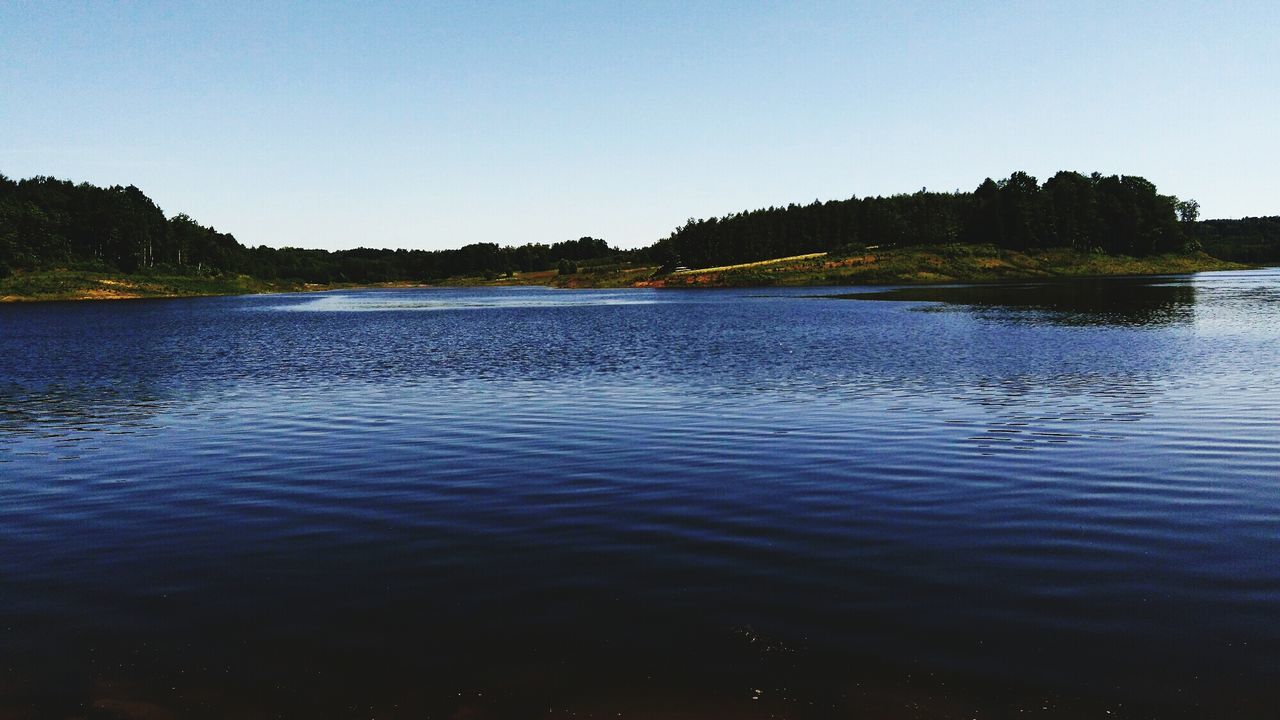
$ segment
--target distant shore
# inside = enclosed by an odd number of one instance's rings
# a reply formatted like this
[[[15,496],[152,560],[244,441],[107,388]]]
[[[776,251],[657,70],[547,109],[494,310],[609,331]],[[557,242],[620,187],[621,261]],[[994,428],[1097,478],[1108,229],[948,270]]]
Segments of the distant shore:
[[[990,245],[944,245],[872,249],[850,254],[819,253],[712,268],[681,270],[661,275],[653,266],[625,266],[563,275],[554,270],[493,277],[458,277],[432,283],[408,281],[370,284],[348,283],[317,284],[292,281],[265,281],[245,275],[197,276],[105,273],[62,269],[16,273],[0,280],[0,302],[145,299],[318,291],[352,288],[442,286],[493,287],[530,285],[564,288],[669,288],[987,283],[1013,280],[1171,274],[1246,269],[1252,266],[1217,259],[1202,252],[1135,257],[1100,254],[1062,248],[1021,251],[1002,250]]]
[[[1198,272],[1247,269],[1253,266],[1221,260],[1200,252],[1132,257],[1058,248],[1023,251],[1004,250],[991,245],[953,244],[949,245],[872,248],[852,253],[817,253],[710,268],[680,270],[660,275],[657,267],[614,267],[562,275],[552,271],[521,273],[499,278],[454,278],[438,284],[472,286],[541,285],[566,288],[618,288],[637,287],[664,288],[873,285],[903,285],[957,283],[981,283],[1058,278],[1182,274]]]
[[[156,274],[127,274],[56,269],[33,272],[21,272],[0,280],[0,303],[99,300],[128,300],[224,296],[322,291],[350,288],[385,287],[415,287],[423,284],[409,281],[368,284],[348,283],[317,284],[294,281],[265,281],[246,275],[193,276]]]

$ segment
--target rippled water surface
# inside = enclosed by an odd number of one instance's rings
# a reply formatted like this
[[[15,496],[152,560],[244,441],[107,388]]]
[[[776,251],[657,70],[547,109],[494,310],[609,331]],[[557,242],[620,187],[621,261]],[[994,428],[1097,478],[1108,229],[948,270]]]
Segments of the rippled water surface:
[[[42,717],[570,717],[832,717],[1146,716],[1274,717],[1280,660],[1280,272],[980,288],[697,291],[560,291],[538,288],[369,290],[306,295],[0,306],[0,714]]]

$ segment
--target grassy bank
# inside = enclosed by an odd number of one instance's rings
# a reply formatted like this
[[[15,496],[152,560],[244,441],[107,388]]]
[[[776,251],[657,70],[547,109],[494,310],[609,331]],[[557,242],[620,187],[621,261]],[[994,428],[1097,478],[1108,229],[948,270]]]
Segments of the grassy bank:
[[[1111,255],[1060,248],[1025,251],[1004,250],[991,245],[954,244],[938,246],[913,246],[844,253],[818,253],[710,268],[690,269],[659,275],[657,266],[603,266],[564,276],[552,271],[522,273],[496,278],[453,278],[440,284],[452,286],[487,286],[540,285],[567,288],[653,287],[657,288],[784,286],[933,284],[944,283],[979,283],[1052,278],[1174,274],[1247,268],[1251,266],[1219,260],[1202,252],[1135,257]]]
[[[563,288],[622,288],[643,286],[659,270],[657,266],[618,264],[583,269],[573,274],[561,275],[555,270],[527,272],[515,272],[511,275],[488,278],[476,277],[455,277],[434,284],[442,286],[457,287],[549,286]]]
[[[19,272],[0,280],[0,301],[105,300],[245,294],[267,292],[284,292],[304,289],[300,283],[263,281],[244,275],[194,276],[151,274],[122,274],[60,269],[33,272]]]
[[[1220,260],[1203,253],[1157,255],[1138,258],[1085,252],[1063,248],[1023,251],[1004,250],[988,245],[947,245],[893,248],[838,255],[830,254],[675,273],[639,284],[647,286],[666,287],[728,287],[782,285],[864,285],[969,282],[991,282],[1046,278],[1128,275],[1173,274],[1218,270],[1241,269],[1247,266]]]
[[[457,277],[438,284],[448,286],[483,287],[538,285],[566,288],[683,287],[718,287],[978,283],[1047,278],[1128,275],[1172,274],[1245,268],[1249,266],[1216,259],[1204,253],[1158,255],[1139,258],[1091,253],[1061,248],[1030,251],[1006,251],[989,245],[947,245],[878,249],[842,254],[820,253],[712,268],[685,270],[656,277],[656,266],[614,265],[591,268],[563,276],[552,270],[516,274],[495,278]],[[141,274],[129,275],[71,270],[20,272],[0,280],[0,301],[119,299],[204,296],[334,289],[359,286],[354,284],[317,285],[286,281],[266,282],[246,275],[209,277]],[[376,286],[409,286],[413,283],[383,283]]]

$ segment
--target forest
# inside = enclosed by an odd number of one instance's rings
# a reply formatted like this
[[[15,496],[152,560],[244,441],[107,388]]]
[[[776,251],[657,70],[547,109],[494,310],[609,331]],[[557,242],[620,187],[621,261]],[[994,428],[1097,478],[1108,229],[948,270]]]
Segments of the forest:
[[[202,224],[182,213],[170,217],[136,186],[101,187],[47,177],[13,180],[0,174],[0,278],[16,271],[67,268],[126,273],[243,274],[266,280],[286,279],[312,283],[349,282],[434,281],[461,276],[493,277],[548,269],[571,274],[581,267],[628,262],[706,267],[818,252],[915,245],[986,243],[1015,250],[1056,247],[1135,256],[1204,249],[1223,258],[1255,263],[1280,259],[1280,217],[1198,221],[1198,204],[1159,193],[1154,184],[1140,177],[1060,172],[1042,183],[1022,171],[998,181],[987,179],[971,192],[921,192],[789,205],[689,221],[652,245],[623,251],[590,236],[549,244],[502,245],[482,242],[450,250],[356,249],[337,251],[295,248],[247,247],[230,234]]]
[[[1159,193],[1154,185],[1141,177],[1091,175],[1062,171],[1042,184],[1022,171],[1000,181],[986,180],[972,192],[920,192],[883,197],[856,198],[752,211],[687,223],[658,244],[660,254],[674,254],[690,266],[745,262],[809,252],[918,244],[985,243],[1016,250],[1056,247],[1138,256],[1181,251],[1194,247],[1194,235],[1186,228],[1195,221],[1198,205]]]
[[[17,270],[35,270],[59,267],[127,273],[158,272],[185,274],[241,273],[266,280],[287,279],[313,283],[346,282],[362,283],[401,280],[433,281],[456,276],[478,276],[557,268],[563,260],[573,267],[616,254],[603,240],[587,237],[547,245],[532,243],[510,248],[487,242],[441,251],[358,248],[340,251],[292,248],[245,247],[233,235],[202,225],[183,213],[169,217],[136,186],[105,188],[46,177],[14,181],[0,174],[0,277]]]
[[[1220,219],[1201,221],[1195,225],[1196,237],[1206,252],[1222,259],[1236,262],[1258,264],[1280,262],[1280,216],[1268,216],[1226,220]]]

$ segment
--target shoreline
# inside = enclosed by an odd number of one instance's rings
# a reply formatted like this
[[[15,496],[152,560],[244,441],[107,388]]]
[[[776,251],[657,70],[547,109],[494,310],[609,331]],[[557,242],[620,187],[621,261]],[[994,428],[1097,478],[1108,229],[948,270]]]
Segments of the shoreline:
[[[0,303],[110,301],[335,291],[348,289],[453,287],[501,287],[538,286],[565,289],[797,287],[983,284],[1053,280],[1171,275],[1253,269],[1257,266],[1219,260],[1202,252],[1142,257],[1114,256],[1057,248],[1030,251],[1005,251],[992,246],[952,245],[944,246],[912,246],[844,254],[819,253],[703,269],[685,270],[655,278],[656,266],[608,267],[561,276],[553,270],[514,274],[503,278],[455,277],[438,282],[396,281],[365,283],[308,283],[293,281],[265,281],[245,275],[213,277],[95,272],[63,269],[18,273],[0,280]]]
[[[342,283],[324,284],[257,280],[249,276],[206,278],[182,276],[148,275],[53,270],[19,274],[0,280],[0,305],[29,303],[156,300],[320,292],[349,289],[429,287],[424,283],[405,281],[374,283]],[[61,285],[61,289],[30,294],[11,293],[11,283],[16,277],[19,282],[33,278],[37,283]]]

